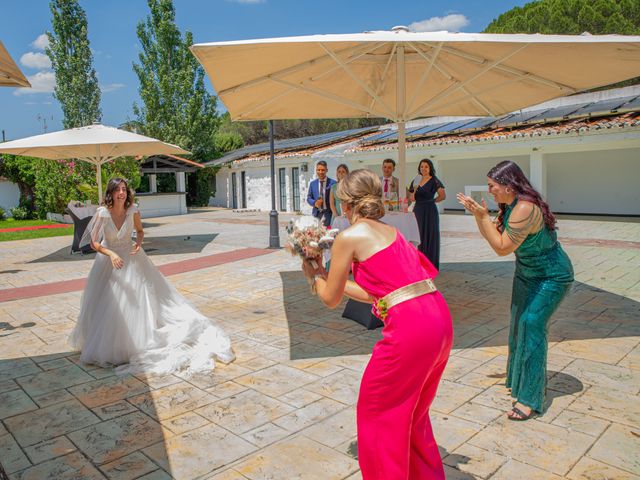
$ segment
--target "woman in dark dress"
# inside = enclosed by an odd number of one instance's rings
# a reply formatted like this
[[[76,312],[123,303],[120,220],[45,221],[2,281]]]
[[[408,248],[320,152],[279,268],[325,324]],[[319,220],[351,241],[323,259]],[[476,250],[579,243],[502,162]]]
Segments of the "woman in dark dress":
[[[440,244],[439,215],[436,204],[444,200],[446,196],[443,183],[436,176],[432,161],[428,159],[422,159],[419,164],[418,171],[420,178],[416,177],[411,183],[409,190],[409,201],[415,201],[414,212],[418,225],[420,237],[420,244],[418,248],[431,262],[439,270]]]

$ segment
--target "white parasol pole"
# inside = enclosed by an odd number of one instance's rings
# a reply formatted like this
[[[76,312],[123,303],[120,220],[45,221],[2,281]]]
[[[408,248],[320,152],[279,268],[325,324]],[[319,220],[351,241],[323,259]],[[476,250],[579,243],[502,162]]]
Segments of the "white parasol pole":
[[[399,203],[407,196],[405,192],[406,186],[406,154],[405,131],[406,86],[405,79],[405,47],[400,43],[397,48],[396,80],[397,82],[397,96],[396,105],[397,115],[398,155],[399,196]]]

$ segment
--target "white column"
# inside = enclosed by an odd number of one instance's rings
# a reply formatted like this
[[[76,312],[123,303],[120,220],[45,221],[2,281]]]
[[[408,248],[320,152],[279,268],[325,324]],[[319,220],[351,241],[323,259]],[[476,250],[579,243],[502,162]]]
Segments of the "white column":
[[[533,151],[530,156],[530,177],[529,179],[533,187],[541,194],[542,197],[546,202],[547,186],[546,159],[544,154],[539,151]]]
[[[186,186],[185,188],[186,183],[185,178],[185,172],[176,172],[176,191],[179,192],[186,192]]]
[[[149,182],[150,192],[153,193],[157,193],[157,175],[155,174],[149,174]]]

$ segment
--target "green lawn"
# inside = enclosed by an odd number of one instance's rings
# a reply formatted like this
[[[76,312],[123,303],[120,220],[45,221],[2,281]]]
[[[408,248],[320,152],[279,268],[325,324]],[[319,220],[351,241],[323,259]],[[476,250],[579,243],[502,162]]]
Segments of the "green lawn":
[[[68,227],[61,228],[47,229],[29,230],[13,232],[0,232],[0,241],[20,240],[24,239],[41,238],[57,236],[72,235],[73,233],[73,225],[69,225]],[[45,220],[15,220],[11,219],[0,220],[0,229],[45,225],[58,223]]]

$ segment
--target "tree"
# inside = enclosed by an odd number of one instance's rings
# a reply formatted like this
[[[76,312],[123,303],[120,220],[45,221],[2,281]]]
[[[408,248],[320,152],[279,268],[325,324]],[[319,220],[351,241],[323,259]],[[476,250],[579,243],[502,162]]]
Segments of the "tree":
[[[35,159],[30,157],[24,157],[5,154],[0,157],[0,175],[5,177],[17,184],[20,192],[20,197],[19,206],[25,208],[30,212],[34,210],[34,205],[35,195],[34,191],[35,183]]]
[[[64,129],[86,126],[101,119],[100,99],[101,95],[95,71],[92,65],[93,57],[90,49],[87,31],[87,19],[85,13],[76,0],[51,0],[50,4],[53,32],[47,32],[49,40],[49,45],[46,50],[52,64],[56,79],[56,85],[54,91],[54,97],[60,102],[64,117],[63,123]]]
[[[142,104],[134,104],[133,111],[144,134],[178,145],[190,151],[194,160],[205,161],[216,157],[216,146],[215,135],[220,121],[216,111],[217,97],[207,92],[204,82],[205,71],[188,49],[193,43],[193,35],[188,30],[183,36],[175,23],[175,11],[172,0],[148,0],[150,14],[145,21],[138,24],[137,33],[142,48],[139,57],[139,63],[134,62],[133,68],[138,77],[140,85],[139,92]],[[208,198],[208,193],[192,195],[192,198]],[[204,181],[196,185],[205,185]]]
[[[522,7],[516,7],[502,14],[496,19],[491,22],[485,30],[486,33],[510,33],[579,34],[586,32],[593,34],[613,34],[636,35],[640,34],[640,1],[636,0],[539,0],[527,4]]]

